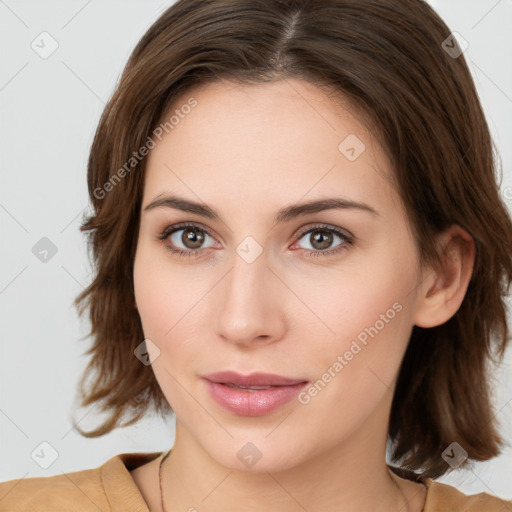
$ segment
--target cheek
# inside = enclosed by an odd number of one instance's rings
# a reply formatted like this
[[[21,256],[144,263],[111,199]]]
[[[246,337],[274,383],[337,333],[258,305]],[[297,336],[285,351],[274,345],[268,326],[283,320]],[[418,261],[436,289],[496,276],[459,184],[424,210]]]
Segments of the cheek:
[[[184,340],[188,339],[183,332],[189,318],[186,311],[191,309],[184,299],[183,294],[177,293],[177,288],[184,285],[180,276],[169,275],[170,267],[163,257],[150,248],[141,245],[138,249],[134,263],[133,273],[135,297],[145,339],[151,340],[152,344],[148,350],[152,351],[152,369],[156,379],[166,399],[176,413],[183,407],[184,399],[178,382],[182,381],[183,368],[188,366],[187,361],[193,360],[194,356]]]
[[[204,315],[205,302],[204,296],[207,289],[198,272],[171,264],[167,255],[150,247],[141,245],[137,253],[134,264],[134,284],[135,298],[145,337],[151,339],[159,348],[161,352],[165,352],[171,361],[176,353],[183,359],[184,354],[189,350],[188,345],[199,325]]]
[[[135,257],[133,274],[135,298],[145,337],[155,340],[158,345],[158,340],[163,340],[167,331],[174,325],[177,312],[177,303],[176,293],[173,293],[173,288],[165,274],[161,261],[153,254],[146,244],[140,244]]]
[[[166,308],[163,304],[162,298],[164,298],[162,291],[159,287],[158,282],[154,280],[150,272],[146,271],[142,272],[134,271],[134,282],[135,298],[145,337],[152,339],[160,338],[163,329],[164,319],[166,318],[165,311]]]
[[[349,437],[356,432],[369,416],[385,421],[386,407],[392,399],[394,384],[410,334],[410,314],[398,288],[390,284],[388,288],[370,290],[349,295],[350,300],[340,301],[329,309],[330,325],[337,335],[326,336],[321,346],[311,347],[309,362],[316,369],[310,373],[315,378],[300,399],[304,412],[314,424],[310,428],[321,429],[326,439]]]
[[[373,386],[391,385],[398,370],[412,330],[412,302],[414,295],[411,291],[415,284],[414,264],[407,266],[407,262],[399,261],[391,255],[389,258],[382,257],[376,265],[363,265],[365,273],[348,272],[344,281],[337,285],[325,282],[322,295],[318,294],[316,306],[331,333],[326,335],[322,344],[311,348],[317,353],[311,356],[311,361],[316,361],[316,372],[321,381],[337,382],[334,386],[328,385],[334,393],[337,388],[340,394],[346,394],[348,389],[364,390],[369,393]]]

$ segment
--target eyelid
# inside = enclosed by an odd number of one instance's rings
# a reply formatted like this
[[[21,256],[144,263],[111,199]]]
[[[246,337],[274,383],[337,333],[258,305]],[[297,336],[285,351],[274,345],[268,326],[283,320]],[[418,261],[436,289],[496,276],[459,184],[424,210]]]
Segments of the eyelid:
[[[180,222],[175,224],[171,224],[166,227],[161,231],[162,235],[166,234],[168,236],[176,231],[186,228],[190,227],[194,227],[205,232],[212,238],[216,240],[217,239],[212,233],[209,228],[196,221],[192,221],[188,222]]]
[[[345,229],[335,226],[323,223],[319,223],[319,224],[307,227],[303,230],[299,230],[294,236],[294,238],[300,238],[307,233],[311,231],[324,229],[328,231],[333,231],[347,239],[352,239],[355,237]]]

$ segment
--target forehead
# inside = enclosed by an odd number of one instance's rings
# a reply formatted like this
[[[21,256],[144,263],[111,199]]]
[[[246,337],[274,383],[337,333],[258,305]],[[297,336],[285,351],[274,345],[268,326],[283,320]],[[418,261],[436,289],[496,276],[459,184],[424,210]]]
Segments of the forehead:
[[[149,154],[146,174],[145,195],[154,196],[161,193],[180,190],[192,193],[205,200],[225,202],[229,196],[254,205],[260,200],[279,203],[330,195],[336,192],[355,200],[359,199],[372,200],[377,204],[386,200],[395,203],[397,198],[390,164],[383,149],[370,129],[340,95],[334,99],[318,86],[296,79],[288,79],[264,84],[249,85],[220,81],[190,89],[178,97],[162,121],[162,127],[173,116],[174,123],[168,124],[156,146]]]

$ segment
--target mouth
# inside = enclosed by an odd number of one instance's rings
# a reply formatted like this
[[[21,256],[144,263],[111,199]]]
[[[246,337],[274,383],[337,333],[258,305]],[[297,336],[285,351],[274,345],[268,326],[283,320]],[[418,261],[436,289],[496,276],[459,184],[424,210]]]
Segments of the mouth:
[[[294,399],[309,382],[303,379],[294,379],[274,374],[257,373],[245,376],[234,372],[219,372],[215,374],[210,374],[203,377],[211,398],[224,409],[232,413],[242,416],[261,416],[269,414]]]

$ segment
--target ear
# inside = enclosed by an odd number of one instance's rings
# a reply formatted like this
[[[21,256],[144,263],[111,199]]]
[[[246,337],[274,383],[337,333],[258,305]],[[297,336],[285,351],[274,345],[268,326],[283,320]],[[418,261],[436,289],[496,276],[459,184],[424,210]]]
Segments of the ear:
[[[442,256],[442,268],[435,270],[431,268],[425,269],[422,282],[418,291],[414,324],[420,327],[429,328],[443,324],[457,312],[463,300],[472,275],[475,257],[475,243],[470,234],[458,225],[453,225],[438,237],[438,250]]]

